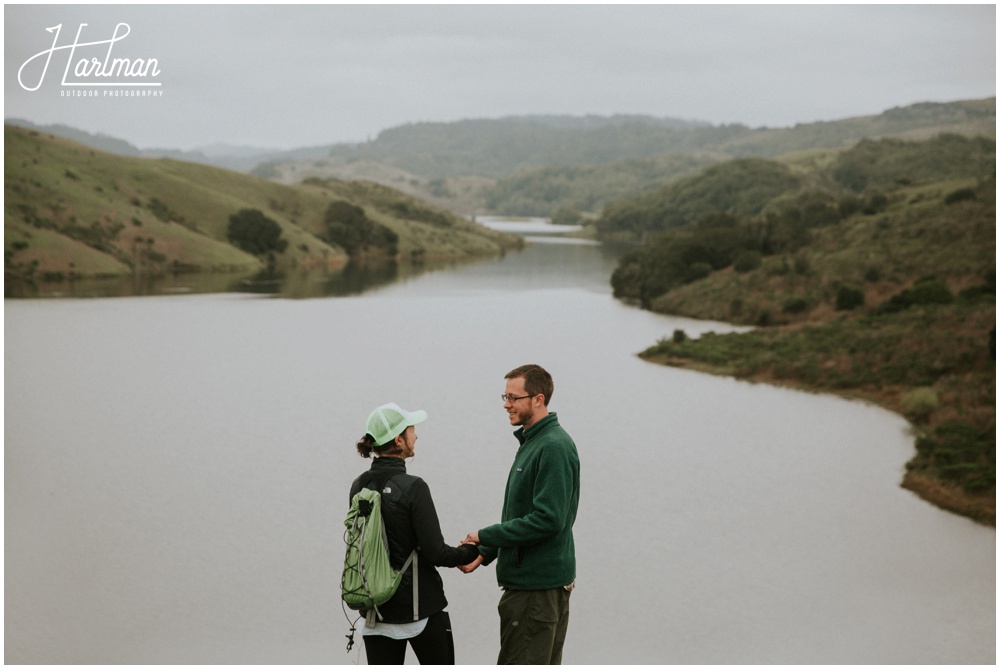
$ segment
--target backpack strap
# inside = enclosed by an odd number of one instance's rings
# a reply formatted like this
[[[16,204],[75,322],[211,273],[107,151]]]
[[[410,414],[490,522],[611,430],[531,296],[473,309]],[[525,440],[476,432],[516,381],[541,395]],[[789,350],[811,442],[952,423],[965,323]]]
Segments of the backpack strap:
[[[412,591],[413,613],[413,621],[419,620],[419,600],[418,577],[418,553],[415,548],[408,557],[400,571],[403,572],[412,564],[413,569],[412,574]]]

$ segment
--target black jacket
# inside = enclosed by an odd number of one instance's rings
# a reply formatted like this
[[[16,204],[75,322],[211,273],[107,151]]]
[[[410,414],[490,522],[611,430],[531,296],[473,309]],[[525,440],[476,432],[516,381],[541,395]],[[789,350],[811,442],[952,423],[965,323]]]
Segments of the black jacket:
[[[398,570],[415,547],[418,555],[419,620],[441,612],[447,605],[442,580],[435,567],[454,567],[474,561],[478,555],[476,547],[469,545],[456,548],[445,544],[429,487],[421,478],[406,473],[405,461],[399,458],[379,458],[374,459],[371,468],[356,479],[351,486],[349,501],[360,490],[373,482],[382,493],[382,514],[389,545],[390,562],[393,568]],[[404,623],[413,621],[412,568],[408,568],[394,596],[387,602],[378,607],[386,623]]]

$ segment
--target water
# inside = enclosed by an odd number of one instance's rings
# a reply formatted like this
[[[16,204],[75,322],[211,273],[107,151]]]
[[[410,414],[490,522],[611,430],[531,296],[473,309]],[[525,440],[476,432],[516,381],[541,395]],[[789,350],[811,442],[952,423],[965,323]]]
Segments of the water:
[[[5,662],[10,663],[166,663],[311,664],[364,662],[363,651],[344,652],[347,623],[338,601],[342,524],[349,482],[368,465],[352,451],[369,411],[386,400],[429,411],[409,471],[428,480],[447,540],[497,521],[506,472],[516,444],[498,398],[506,371],[527,361],[545,364],[557,382],[551,406],[579,446],[583,487],[576,531],[579,576],[564,661],[576,664],[995,663],[995,531],[938,510],[897,487],[913,441],[901,418],[867,404],[650,365],[634,354],[680,327],[692,336],[728,326],[648,314],[613,300],[607,283],[615,255],[598,246],[548,239],[519,254],[418,276],[347,297],[291,300],[245,293],[105,299],[5,300]],[[469,575],[443,569],[460,664],[492,664],[498,647],[497,588],[491,566]]]

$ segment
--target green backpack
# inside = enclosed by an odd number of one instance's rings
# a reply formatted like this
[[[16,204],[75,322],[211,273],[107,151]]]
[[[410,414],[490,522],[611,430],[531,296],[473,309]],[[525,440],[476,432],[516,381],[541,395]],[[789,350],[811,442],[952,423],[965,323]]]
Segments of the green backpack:
[[[392,569],[389,558],[387,537],[381,512],[381,492],[367,487],[355,494],[345,521],[346,530],[344,536],[347,547],[342,576],[342,600],[348,607],[366,613],[366,624],[373,628],[382,617],[377,607],[390,599],[395,593],[407,568],[413,566],[413,621],[418,620],[418,602],[417,551],[413,550],[399,571]]]

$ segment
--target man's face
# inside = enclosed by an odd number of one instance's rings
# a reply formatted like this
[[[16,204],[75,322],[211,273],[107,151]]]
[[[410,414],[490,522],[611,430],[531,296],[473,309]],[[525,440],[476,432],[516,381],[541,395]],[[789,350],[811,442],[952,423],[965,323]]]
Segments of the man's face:
[[[505,392],[508,398],[513,397],[522,398],[514,400],[507,399],[504,403],[504,407],[508,414],[511,425],[529,427],[534,421],[534,403],[535,397],[524,397],[527,393],[524,386],[525,378],[517,377],[507,380]]]

